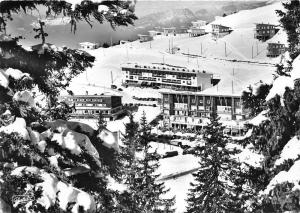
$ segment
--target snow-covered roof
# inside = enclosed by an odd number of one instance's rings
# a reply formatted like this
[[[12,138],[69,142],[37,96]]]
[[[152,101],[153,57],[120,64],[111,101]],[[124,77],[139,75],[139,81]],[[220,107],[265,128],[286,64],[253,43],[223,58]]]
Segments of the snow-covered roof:
[[[111,94],[91,95],[86,95],[82,94],[84,95],[77,95],[69,96],[71,95],[67,96],[62,96],[65,98],[91,98],[106,97],[123,97],[120,95]]]
[[[80,42],[82,43],[78,43],[82,46],[92,46],[97,45],[97,43],[87,42]]]
[[[226,97],[233,97],[240,98],[241,96],[242,95],[231,93],[227,93],[221,90],[218,92],[212,92],[206,91],[210,89],[207,89],[203,91],[196,92],[182,91],[175,91],[171,89],[161,89],[160,92],[162,94],[173,94],[190,95],[202,95],[209,96]]]
[[[128,68],[133,68],[151,70],[159,70],[175,72],[186,73],[199,73],[212,74],[211,72],[203,71],[198,70],[186,67],[174,66],[167,64],[149,64],[143,63],[145,64],[131,63],[126,63],[121,65],[123,66],[121,67]]]

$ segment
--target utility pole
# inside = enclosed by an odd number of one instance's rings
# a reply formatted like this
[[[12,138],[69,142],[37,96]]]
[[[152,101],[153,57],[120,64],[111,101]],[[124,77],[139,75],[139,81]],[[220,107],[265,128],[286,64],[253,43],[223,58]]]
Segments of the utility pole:
[[[257,57],[259,53],[258,46],[258,42],[256,40],[256,45],[257,49],[256,47],[257,51]]]
[[[197,58],[197,65],[199,69],[199,65],[198,56]]]
[[[232,76],[233,74],[232,81],[232,95],[234,92],[234,69],[233,67]]]
[[[227,57],[227,50],[226,41],[225,44],[225,57]]]
[[[201,56],[203,54],[203,50],[202,43],[201,44]]]
[[[113,85],[113,74],[111,70],[111,85]]]
[[[189,63],[189,47],[188,49],[188,65]]]
[[[151,44],[151,40],[150,43],[150,50],[152,48]]]
[[[85,70],[86,74],[86,81],[88,82],[87,70],[86,72]]]
[[[173,37],[171,37],[171,54],[173,54]]]
[[[253,44],[252,46],[252,60],[253,58]]]
[[[109,46],[112,46],[112,35],[110,38],[110,43],[111,45]]]

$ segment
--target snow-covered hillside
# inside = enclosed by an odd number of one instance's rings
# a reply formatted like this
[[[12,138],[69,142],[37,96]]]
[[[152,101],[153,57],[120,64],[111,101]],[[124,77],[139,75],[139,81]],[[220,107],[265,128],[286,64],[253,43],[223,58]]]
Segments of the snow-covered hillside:
[[[147,63],[164,63],[189,67],[207,71],[221,76],[221,80],[218,85],[203,92],[211,93],[240,94],[244,88],[261,80],[269,83],[272,79],[272,74],[275,69],[273,65],[280,61],[280,57],[271,59],[266,57],[266,52],[267,42],[260,42],[254,38],[254,30],[255,24],[260,22],[278,24],[278,18],[275,12],[276,9],[281,9],[281,3],[275,3],[270,5],[252,10],[242,11],[235,14],[220,18],[213,23],[222,24],[233,28],[232,33],[215,41],[210,34],[199,37],[189,37],[187,34],[174,36],[161,36],[155,37],[153,41],[149,42],[141,43],[137,41],[105,49],[101,48],[89,51],[89,53],[97,57],[93,68],[74,79],[70,87],[76,94],[88,91],[98,94],[104,92],[111,91],[110,86],[112,83],[120,86],[122,81],[121,76],[121,65],[128,62]],[[128,88],[121,92],[114,92],[124,96],[123,100],[126,102],[132,102],[130,97],[134,95],[138,96],[142,93],[146,93],[145,97],[158,97],[160,93],[156,90],[142,90],[135,88]],[[286,42],[286,35],[282,30],[270,40],[274,41]],[[175,54],[168,54],[169,43],[180,48],[179,52]],[[185,56],[182,53],[188,54],[201,55],[201,43],[202,45],[202,57],[195,58]],[[252,47],[254,56],[252,60]],[[226,44],[226,57],[225,54],[225,42]],[[261,14],[259,17],[255,14]],[[207,25],[208,29],[211,26]]]

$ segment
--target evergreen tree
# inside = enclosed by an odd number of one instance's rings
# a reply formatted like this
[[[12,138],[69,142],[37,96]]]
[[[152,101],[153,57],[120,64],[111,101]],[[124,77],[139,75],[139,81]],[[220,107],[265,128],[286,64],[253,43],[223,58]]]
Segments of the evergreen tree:
[[[299,37],[300,31],[300,4],[299,0],[294,0],[283,3],[283,8],[284,6],[285,10],[276,10],[276,13],[281,17],[280,21],[283,27],[287,33],[288,38],[289,50],[290,55],[292,59],[294,59],[299,55],[300,47],[300,41]]]
[[[262,84],[255,90],[257,91],[253,91],[253,88],[250,86],[248,87],[249,91],[243,91],[242,97],[243,105],[244,108],[250,111],[249,115],[252,117],[258,114],[266,108],[266,106],[265,99],[268,94],[271,87],[270,85],[266,84]]]
[[[0,79],[0,125],[1,129],[0,138],[0,168],[1,172],[0,191],[0,196],[11,208],[12,212],[64,212],[61,208],[61,200],[56,200],[54,204],[47,207],[41,205],[38,200],[45,191],[33,185],[43,183],[41,175],[30,172],[26,172],[20,177],[12,174],[14,169],[22,167],[32,169],[37,168],[36,173],[41,172],[49,175],[63,184],[68,184],[69,189],[75,188],[91,195],[96,202],[96,212],[113,212],[115,206],[114,199],[116,193],[108,189],[106,177],[112,173],[107,164],[100,162],[99,158],[86,149],[85,144],[80,144],[81,153],[75,153],[67,148],[63,148],[59,142],[60,138],[64,138],[66,133],[54,128],[48,129],[43,126],[43,121],[49,121],[60,118],[66,119],[69,112],[67,105],[58,102],[58,93],[68,87],[71,79],[91,67],[95,58],[83,51],[66,47],[58,48],[54,45],[47,43],[47,26],[43,20],[37,20],[33,30],[37,34],[33,37],[41,41],[36,45],[31,47],[32,52],[19,44],[19,37],[14,37],[9,34],[7,27],[15,16],[23,12],[28,13],[39,10],[39,16],[44,18],[53,17],[70,17],[71,30],[75,33],[78,21],[84,21],[90,25],[92,21],[100,23],[108,21],[113,28],[120,25],[132,24],[136,18],[132,1],[93,1],[85,0],[72,7],[72,4],[65,1],[0,1]],[[22,127],[24,132],[31,130],[36,135],[44,134],[43,140],[34,141],[32,135],[28,136],[15,133]],[[38,92],[40,96],[44,96],[46,106],[34,105],[34,92]],[[14,128],[12,133],[4,129],[17,121],[25,122],[24,126]],[[69,203],[66,212],[74,211],[74,207],[80,212],[85,212],[83,206],[76,206],[76,203]],[[88,172],[71,173],[72,168],[89,168]],[[94,145],[101,142],[94,137],[88,135]],[[9,70],[21,76],[10,75]],[[97,10],[106,6],[107,11]],[[98,153],[101,159],[104,153]],[[52,159],[56,159],[54,165]]]
[[[160,157],[155,150],[154,152],[150,151],[151,146],[149,146],[151,130],[151,126],[147,123],[145,113],[143,114],[138,132],[136,132],[137,128],[136,123],[133,122],[133,118],[131,115],[131,122],[127,126],[126,142],[128,146],[127,151],[129,148],[128,157],[128,162],[132,162],[131,166],[128,170],[127,175],[128,185],[130,196],[125,200],[127,204],[123,204],[128,210],[123,212],[131,212],[135,213],[142,212],[152,213],[167,212],[174,212],[173,206],[174,204],[174,198],[170,199],[161,197],[169,191],[165,189],[163,182],[157,182],[159,175],[155,173],[159,166],[159,162]],[[136,156],[137,150],[142,157],[138,158]]]
[[[300,101],[299,90],[300,92],[300,85],[299,80],[295,80],[294,89],[286,88],[285,92],[281,98],[278,94],[266,103],[264,108],[268,110],[267,115],[269,119],[263,122],[257,127],[253,126],[253,132],[251,137],[245,141],[254,145],[256,150],[264,155],[264,160],[262,168],[251,168],[248,173],[248,179],[251,186],[255,192],[250,200],[254,201],[258,198],[261,202],[256,202],[252,212],[272,212],[299,211],[299,203],[295,200],[299,199],[299,192],[292,190],[291,183],[285,183],[277,185],[270,194],[261,197],[259,193],[265,189],[273,178],[281,171],[288,171],[295,162],[290,160],[279,166],[274,165],[284,147],[293,136],[298,134],[300,129],[299,105]],[[280,18],[281,23],[288,36],[289,52],[291,59],[286,67],[278,64],[276,74],[282,76],[290,76],[293,61],[300,53],[299,45],[300,21],[300,4],[299,0],[283,2],[284,10],[280,11],[276,11]]]
[[[234,186],[238,179],[237,177],[239,173],[239,164],[231,157],[238,152],[236,151],[227,149],[228,139],[223,133],[225,127],[220,123],[216,113],[212,113],[209,124],[204,128],[203,138],[205,141],[205,149],[199,146],[195,148],[194,153],[199,159],[200,170],[193,174],[195,181],[191,183],[191,187],[187,201],[188,204],[186,213],[195,213],[199,212],[208,213],[217,212],[215,213],[243,212],[242,203],[239,196],[237,186]]]
[[[98,116],[97,125],[97,131],[100,131],[106,128],[107,126],[107,122],[106,122],[102,111],[101,110]]]

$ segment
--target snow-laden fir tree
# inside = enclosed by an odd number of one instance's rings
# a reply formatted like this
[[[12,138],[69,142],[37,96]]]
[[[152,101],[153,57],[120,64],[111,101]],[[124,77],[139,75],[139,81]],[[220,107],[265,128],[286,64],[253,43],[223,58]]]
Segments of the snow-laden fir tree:
[[[300,100],[300,79],[296,77],[299,72],[299,66],[294,67],[295,60],[299,60],[300,48],[300,4],[299,0],[287,1],[283,3],[284,10],[280,10],[276,11],[280,18],[280,22],[288,37],[288,51],[285,55],[283,64],[278,65],[274,81],[275,82],[282,77],[285,81],[294,80],[294,87],[284,87],[285,92],[281,96],[275,91],[279,89],[281,85],[272,84],[271,90],[275,95],[268,99],[264,107],[267,118],[258,125],[251,127],[253,130],[252,136],[246,140],[246,143],[252,143],[257,151],[263,154],[264,160],[261,168],[251,168],[247,177],[251,186],[255,192],[249,200],[256,201],[252,212],[300,212],[299,202],[300,193],[295,184],[299,180],[287,172],[292,168],[298,165],[299,156],[294,159],[287,159],[280,163],[278,163],[282,153],[285,148],[289,147],[289,143],[292,139],[296,139],[299,135],[300,125],[300,110],[299,106]],[[259,102],[255,107],[260,109]],[[292,148],[291,154],[297,151]]]
[[[136,124],[131,116],[131,122],[127,126],[127,133],[125,139],[128,149],[127,163],[131,161],[131,166],[127,168],[127,173],[126,177],[128,185],[130,196],[126,201],[125,205],[128,211],[127,212],[140,213],[138,212],[157,213],[174,212],[173,206],[174,204],[174,198],[166,198],[165,194],[169,191],[165,189],[164,183],[158,181],[159,174],[155,173],[159,165],[159,161],[160,157],[156,151],[151,150],[150,142],[151,126],[147,122],[144,111],[140,123],[138,130]]]
[[[10,212],[112,212],[116,208],[115,197],[115,192],[108,188],[107,177],[114,175],[108,164],[108,157],[94,147],[103,148],[101,140],[97,138],[98,132],[86,125],[59,120],[53,121],[53,119],[66,119],[70,109],[63,103],[59,103],[57,97],[60,91],[67,88],[71,79],[91,67],[95,58],[83,51],[66,47],[60,47],[47,43],[47,26],[43,20],[49,17],[70,17],[71,30],[75,33],[77,29],[77,22],[84,21],[91,25],[92,22],[102,23],[107,20],[113,28],[119,25],[125,25],[132,24],[135,18],[132,1],[86,1],[81,2],[65,1],[0,1],[0,142],[0,209]],[[41,41],[29,50],[19,44],[19,37],[13,37],[7,29],[7,27],[16,15],[29,12],[34,14],[34,11],[39,11],[39,18],[34,25],[35,38]]]
[[[220,213],[239,212],[243,212],[242,208],[241,197],[239,197],[238,188],[235,184],[239,178],[238,177],[240,171],[238,162],[232,156],[238,152],[234,149],[230,149],[226,147],[229,141],[228,137],[223,134],[224,126],[220,123],[216,113],[212,113],[209,124],[204,127],[203,136],[205,143],[205,147],[198,145],[193,152],[199,159],[200,168],[197,172],[193,174],[194,180],[191,184],[191,188],[189,191],[187,201],[188,206],[186,212],[189,213]]]

